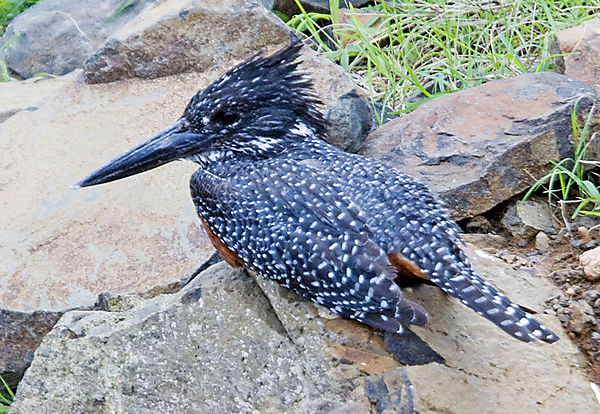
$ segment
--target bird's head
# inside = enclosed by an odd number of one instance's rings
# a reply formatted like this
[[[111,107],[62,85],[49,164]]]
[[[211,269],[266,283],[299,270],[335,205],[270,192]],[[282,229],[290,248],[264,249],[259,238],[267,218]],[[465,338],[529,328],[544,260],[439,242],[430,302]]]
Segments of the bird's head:
[[[309,136],[324,136],[325,120],[316,107],[321,103],[311,92],[312,82],[296,71],[301,44],[295,43],[267,57],[256,55],[228,72],[207,88],[198,92],[188,104],[182,117],[170,128],[117,158],[78,183],[79,187],[91,186],[116,180],[146,171],[177,159],[190,159],[203,165],[217,161],[225,156],[262,158],[278,153],[288,145],[300,142]]]

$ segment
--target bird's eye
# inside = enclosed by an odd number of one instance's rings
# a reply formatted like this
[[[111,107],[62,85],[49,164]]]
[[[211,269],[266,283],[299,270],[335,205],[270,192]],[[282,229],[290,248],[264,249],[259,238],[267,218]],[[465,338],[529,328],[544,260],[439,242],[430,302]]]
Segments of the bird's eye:
[[[221,109],[221,110],[216,111],[212,116],[212,121],[220,123],[224,125],[231,125],[235,123],[238,119],[239,117],[237,113],[226,111]]]

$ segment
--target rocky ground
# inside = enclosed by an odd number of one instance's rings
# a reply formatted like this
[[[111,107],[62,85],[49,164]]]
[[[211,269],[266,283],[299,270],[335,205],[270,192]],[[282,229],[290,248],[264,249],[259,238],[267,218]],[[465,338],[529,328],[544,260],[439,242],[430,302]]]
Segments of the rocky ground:
[[[105,9],[59,0],[44,0],[9,26],[6,37],[18,30],[26,33],[9,51],[11,69],[25,77],[37,72],[67,73],[55,79],[0,84],[0,141],[1,195],[0,244],[0,374],[14,385],[24,374],[13,409],[13,413],[132,412],[392,412],[407,413],[554,412],[589,413],[597,410],[600,399],[589,384],[600,384],[600,286],[593,251],[600,239],[596,221],[579,219],[568,232],[542,199],[518,204],[533,175],[540,176],[557,160],[571,155],[570,115],[573,102],[584,95],[578,107],[583,118],[597,99],[593,58],[563,61],[568,76],[554,73],[523,75],[442,97],[388,123],[367,137],[372,125],[367,95],[338,68],[306,49],[302,66],[325,102],[323,109],[331,123],[330,140],[339,147],[382,160],[424,181],[439,194],[464,229],[470,257],[479,273],[558,333],[562,340],[552,345],[519,343],[432,286],[411,287],[405,292],[429,310],[432,324],[414,330],[436,353],[426,365],[402,365],[397,359],[416,362],[403,351],[413,349],[421,357],[425,347],[408,335],[397,352],[377,331],[337,318],[265,280],[229,268],[223,263],[198,269],[214,252],[197,222],[186,184],[194,165],[173,165],[112,185],[74,192],[70,186],[117,154],[173,123],[197,88],[204,87],[237,62],[258,49],[276,50],[289,40],[289,30],[257,1],[228,0],[217,3],[189,0],[141,1],[108,24],[103,23],[121,0],[108,1]],[[563,34],[557,42],[562,51],[598,51],[593,27]],[[36,52],[35,45],[56,45],[51,53]],[[588,152],[597,159],[600,149],[597,143]],[[44,27],[63,30],[56,33],[40,31]],[[183,282],[200,273],[186,288]],[[598,129],[600,119],[593,119],[592,128]]]
[[[584,273],[584,267],[591,268],[600,257],[597,250],[593,251],[599,244],[600,236],[596,220],[582,217],[570,223],[571,231],[567,229],[557,216],[552,216],[545,200],[540,198],[533,204],[532,214],[537,214],[536,223],[527,220],[532,216],[523,216],[528,225],[519,220],[517,225],[509,226],[510,230],[502,224],[502,219],[507,220],[506,206],[500,206],[484,215],[490,219],[480,216],[474,220],[467,220],[462,223],[464,228],[476,230],[484,229],[493,233],[485,235],[474,233],[465,235],[466,240],[487,240],[485,250],[502,260],[515,269],[527,270],[546,278],[559,288],[560,292],[546,298],[545,303],[546,307],[556,313],[570,339],[574,341],[586,356],[588,361],[587,371],[592,382],[600,384],[600,285],[596,270],[592,275]],[[579,259],[584,252],[591,258],[586,262]],[[529,234],[528,240],[523,238],[523,234]],[[537,225],[537,229],[529,225]]]

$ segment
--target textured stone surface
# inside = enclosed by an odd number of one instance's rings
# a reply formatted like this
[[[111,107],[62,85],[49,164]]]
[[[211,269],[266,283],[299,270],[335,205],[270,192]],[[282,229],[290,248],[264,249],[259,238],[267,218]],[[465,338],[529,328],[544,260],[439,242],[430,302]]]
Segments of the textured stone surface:
[[[581,254],[579,258],[582,267],[586,278],[592,281],[600,280],[600,247],[596,247]]]
[[[62,75],[82,66],[84,61],[103,44],[112,32],[116,30],[137,14],[149,3],[156,0],[146,0],[136,1],[129,7],[113,18],[109,19],[122,2],[122,0],[105,0],[100,2],[88,0],[74,2],[70,0],[45,0],[36,4],[15,18],[9,25],[0,42],[1,45],[17,33],[22,34],[10,44],[7,54],[7,63],[9,68],[25,79],[41,72]]]
[[[344,412],[366,412],[369,406],[354,366],[323,358],[322,353],[304,354],[294,344],[273,312],[266,297],[249,276],[222,263],[203,274],[179,293],[155,298],[124,313],[88,312],[70,312],[62,318],[37,351],[35,361],[19,388],[19,395],[12,409],[12,413],[83,413],[134,412],[138,413],[221,412],[322,412],[340,408]],[[53,384],[51,378],[60,382]]]
[[[560,62],[565,75],[586,83],[594,87],[597,92],[600,91],[600,75],[599,71],[600,53],[600,18],[595,18],[585,22],[578,26],[558,32],[556,40],[558,48],[556,52],[561,54],[560,58]]]
[[[199,75],[142,82],[136,81],[99,87],[86,85],[76,72],[64,79],[44,81],[62,85],[31,105],[38,109],[18,112],[0,124],[0,158],[2,195],[0,205],[3,213],[0,217],[0,306],[8,310],[26,312],[39,310],[56,311],[93,305],[100,292],[121,293],[143,291],[187,277],[212,254],[213,250],[200,227],[189,195],[188,179],[195,166],[190,163],[179,163],[116,184],[76,191],[70,187],[98,167],[130,147],[168,126],[179,117],[190,96],[190,92],[208,81]],[[0,96],[4,87],[14,90],[11,84],[1,84]]]
[[[552,227],[556,224],[552,217],[552,213],[548,204],[547,199],[538,198],[534,198],[526,201],[518,201],[514,204],[510,206],[501,221],[502,225],[516,238],[521,238],[526,241],[533,239],[539,232]]]
[[[55,95],[57,90],[63,87],[67,81],[61,78],[55,79],[39,80],[29,80],[21,82],[14,81],[2,83],[0,90],[2,94],[2,98],[0,101],[0,124],[12,116],[21,111],[33,111],[37,110],[36,104],[49,96]]]
[[[171,0],[151,5],[112,37],[106,45],[87,61],[84,67],[86,81],[91,83],[108,82],[132,77],[153,78],[191,71],[205,72],[213,70],[223,73],[236,64],[258,52],[265,50],[272,52],[290,43],[291,30],[257,1],[233,0],[218,1]],[[361,146],[369,131],[371,123],[371,109],[365,92],[355,85],[341,67],[333,64],[306,47],[303,52],[301,68],[314,82],[318,96],[325,104],[323,110],[331,124],[330,131],[330,142],[344,149],[355,151]]]
[[[547,282],[524,271],[511,270],[511,266],[471,247],[469,253],[477,270],[518,302],[538,313],[537,317],[560,335],[562,340],[552,345],[540,343],[530,344],[518,342],[432,285],[404,291],[410,298],[426,306],[431,318],[430,326],[414,330],[445,358],[446,363],[403,367],[384,350],[380,333],[356,322],[340,319],[323,309],[303,300],[261,276],[248,277],[243,271],[231,269],[223,263],[211,267],[180,292],[146,300],[124,312],[69,312],[61,319],[36,352],[34,360],[19,387],[12,413],[151,413],[207,412],[370,413],[432,413],[457,414],[515,412],[540,413],[566,412],[580,414],[593,412],[599,408],[585,375],[585,361],[565,335],[556,317],[542,313],[544,300],[555,292]]]
[[[62,313],[41,311],[28,313],[11,311],[0,308],[0,375],[8,384],[13,390],[21,378],[25,370],[29,365],[33,357],[33,353],[43,338],[52,328],[54,324],[60,317]]]
[[[205,71],[226,68],[236,59],[240,59],[268,47],[275,49],[289,39],[290,30],[280,19],[264,8],[259,0],[170,0],[154,3],[144,10],[119,31],[115,32],[111,38],[101,49],[88,59],[84,65],[86,80],[93,83],[112,81],[129,77],[151,78],[191,71]]]
[[[529,187],[533,177],[540,177],[552,167],[550,161],[572,156],[570,114],[574,103],[582,95],[595,96],[594,90],[585,84],[554,73],[523,74],[515,78],[495,81],[470,89],[444,96],[424,104],[409,114],[391,121],[372,133],[364,144],[361,153],[384,161],[422,181],[435,191],[445,200],[455,219],[461,219],[482,213]],[[579,102],[578,109],[584,114],[590,107],[593,100],[588,98]],[[592,160],[598,156],[598,146],[591,145],[589,154]],[[596,128],[599,121],[596,117],[591,128]]]

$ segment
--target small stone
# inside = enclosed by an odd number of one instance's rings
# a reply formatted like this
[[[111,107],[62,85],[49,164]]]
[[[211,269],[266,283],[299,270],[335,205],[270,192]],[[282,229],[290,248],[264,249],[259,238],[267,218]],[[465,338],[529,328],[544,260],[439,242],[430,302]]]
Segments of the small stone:
[[[489,233],[494,230],[492,225],[484,216],[478,215],[467,222],[466,226],[466,230],[471,233]]]
[[[591,336],[592,338],[592,339],[596,340],[600,339],[600,332],[592,332]]]
[[[573,296],[577,293],[575,288],[574,287],[570,287],[564,292],[569,296]]]
[[[587,228],[583,226],[579,226],[577,229],[577,232],[580,238],[586,240],[584,241],[589,241],[588,229]]]
[[[570,331],[577,333],[581,333],[586,327],[595,325],[595,320],[594,311],[591,306],[584,301],[581,300],[573,302],[570,306],[571,314],[571,319],[569,325]]]
[[[599,296],[600,298],[600,292],[597,290],[590,290],[585,293],[585,300],[588,304],[592,304]]]
[[[578,249],[583,249],[585,244],[586,243],[582,240],[575,240],[570,243],[571,247]]]
[[[588,250],[596,247],[598,247],[598,241],[596,240],[592,240],[586,243],[585,242],[584,249]]]
[[[596,299],[596,300],[593,305],[594,308],[600,308],[600,298]]]
[[[550,241],[550,239],[548,235],[542,231],[541,231],[537,233],[535,240],[535,246],[537,250],[542,251],[547,251],[549,247]]]
[[[581,254],[579,259],[581,265],[583,269],[584,275],[587,279],[591,281],[597,281],[600,277],[600,247],[596,247]]]

